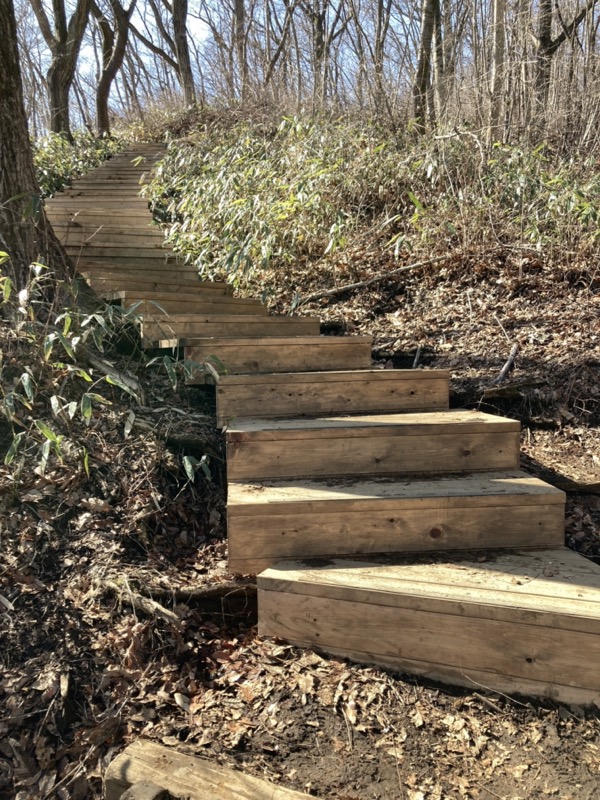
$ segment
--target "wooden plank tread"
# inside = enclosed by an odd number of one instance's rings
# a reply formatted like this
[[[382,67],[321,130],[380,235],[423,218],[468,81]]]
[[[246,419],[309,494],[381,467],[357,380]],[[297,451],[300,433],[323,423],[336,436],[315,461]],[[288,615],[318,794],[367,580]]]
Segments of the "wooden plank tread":
[[[497,552],[411,557],[375,557],[363,560],[349,559],[332,559],[330,564],[311,563],[310,559],[282,562],[258,575],[258,587],[269,591],[269,581],[276,581],[277,591],[316,596],[329,599],[343,599],[398,608],[413,604],[413,598],[418,597],[431,603],[421,603],[420,608],[439,608],[439,601],[455,604],[445,608],[444,613],[466,616],[458,606],[462,603],[472,603],[469,616],[478,616],[487,619],[508,618],[512,610],[533,612],[546,618],[537,622],[568,629],[600,632],[600,566],[566,548],[553,548],[548,550]],[[557,614],[568,615],[562,620],[554,619]],[[600,671],[596,677],[600,686]]]
[[[421,435],[447,432],[449,428],[466,433],[484,430],[488,432],[497,431],[520,431],[520,423],[515,420],[497,417],[480,411],[456,410],[414,413],[359,415],[349,417],[339,416],[321,417],[310,419],[301,418],[285,419],[251,419],[235,421],[228,429],[228,438],[237,441],[251,440],[292,439],[306,438],[308,431],[321,438],[328,437],[338,438],[343,435],[370,436],[374,428],[389,429],[389,435]]]
[[[466,499],[472,507],[492,505],[512,505],[526,498],[529,505],[564,504],[565,493],[537,478],[519,470],[486,473],[420,478],[397,478],[375,477],[368,480],[359,477],[313,480],[260,481],[230,482],[228,486],[228,506],[235,509],[237,514],[255,515],[265,513],[263,506],[271,506],[274,513],[293,513],[294,507],[309,509],[320,506],[332,511],[340,505],[349,510],[353,508],[367,509],[373,505],[393,505],[399,499],[405,501],[403,508],[431,507],[433,501],[441,506],[450,506],[458,502],[463,506]]]
[[[350,344],[369,344],[373,341],[371,336],[358,336],[336,337],[322,335],[306,336],[262,337],[201,337],[195,338],[194,345],[211,345],[215,346],[220,344],[233,345],[241,347],[257,347],[262,346],[278,348],[288,345],[307,345],[311,346],[323,344],[333,347],[346,347]]]

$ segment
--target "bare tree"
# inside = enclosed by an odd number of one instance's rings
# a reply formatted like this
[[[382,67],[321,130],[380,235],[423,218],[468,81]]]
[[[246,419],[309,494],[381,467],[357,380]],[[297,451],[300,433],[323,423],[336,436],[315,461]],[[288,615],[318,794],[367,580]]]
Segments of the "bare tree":
[[[112,21],[106,12],[99,7],[95,0],[91,0],[91,12],[95,19],[100,32],[102,59],[99,77],[96,88],[96,126],[99,136],[110,135],[109,97],[112,84],[123,62],[127,45],[129,30],[129,23],[135,7],[137,0],[132,0],[128,9],[123,8],[118,0],[110,0],[110,5],[112,16]]]
[[[42,0],[30,0],[42,34],[51,52],[51,62],[46,76],[49,96],[50,116],[50,129],[56,133],[61,133],[72,139],[69,114],[69,95],[85,30],[87,26],[91,0],[78,0],[74,13],[68,21],[64,0],[52,0],[53,18],[52,26]]]

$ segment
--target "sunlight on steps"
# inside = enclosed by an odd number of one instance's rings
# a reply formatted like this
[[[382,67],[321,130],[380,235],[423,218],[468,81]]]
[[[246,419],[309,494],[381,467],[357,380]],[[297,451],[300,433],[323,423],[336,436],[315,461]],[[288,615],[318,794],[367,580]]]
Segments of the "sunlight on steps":
[[[134,145],[47,202],[48,216],[80,272],[101,297],[138,310],[144,347],[183,349],[186,357],[199,363],[216,356],[228,370],[215,381],[218,425],[227,429],[229,564],[234,573],[259,573],[259,633],[327,653],[469,687],[544,696],[564,702],[600,704],[600,567],[564,548],[564,493],[519,470],[519,422],[478,412],[448,409],[449,375],[446,371],[373,369],[370,336],[322,337],[316,317],[272,316],[258,300],[235,297],[227,284],[200,281],[193,268],[179,261],[152,220],[139,186],[161,156],[161,145]],[[205,382],[205,373],[197,373],[190,382]]]

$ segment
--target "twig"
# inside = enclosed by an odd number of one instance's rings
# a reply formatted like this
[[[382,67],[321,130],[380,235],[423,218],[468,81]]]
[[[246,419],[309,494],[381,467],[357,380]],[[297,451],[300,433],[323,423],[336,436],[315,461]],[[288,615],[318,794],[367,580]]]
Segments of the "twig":
[[[504,334],[507,341],[509,344],[511,340],[506,330],[498,316],[494,313],[494,318],[500,327]]]
[[[418,365],[420,358],[422,349],[422,345],[420,343],[417,348],[414,360],[412,365],[412,369],[416,369]]]
[[[297,303],[297,307],[321,298],[328,297],[334,297],[349,291],[370,286],[381,281],[398,274],[447,260],[452,256],[444,255],[400,267],[393,270],[380,273],[367,280],[345,285],[331,289],[314,293],[302,299]]]
[[[473,695],[485,705],[491,709],[505,716],[506,712],[502,710],[500,706],[499,706],[491,700],[480,694],[481,693],[474,692]]]
[[[106,376],[110,377],[117,385],[121,384],[133,395],[138,402],[144,403],[144,393],[141,384],[131,375],[116,369],[112,363],[88,350],[84,352],[80,350],[77,354]]]
[[[256,583],[243,583],[236,581],[222,581],[220,583],[173,589],[153,588],[149,589],[154,597],[158,597],[162,599],[172,598],[177,601],[184,602],[190,600],[226,599],[226,598],[242,596],[255,596],[257,591]]]
[[[509,357],[496,378],[492,381],[492,385],[496,385],[503,382],[514,365],[514,362],[520,348],[520,344],[518,340],[513,345],[510,352]]]
[[[175,613],[167,609],[156,601],[133,592],[129,586],[125,589],[113,581],[103,581],[102,583],[105,588],[114,592],[121,601],[127,602],[136,609],[149,615],[158,617],[169,623],[177,626],[181,626],[181,620]]]

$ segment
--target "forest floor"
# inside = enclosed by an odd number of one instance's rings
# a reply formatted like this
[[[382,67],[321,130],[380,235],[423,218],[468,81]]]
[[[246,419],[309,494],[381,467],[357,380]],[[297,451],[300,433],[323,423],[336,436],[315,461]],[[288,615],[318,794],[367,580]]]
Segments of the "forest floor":
[[[145,737],[317,796],[339,800],[400,799],[405,800],[555,798],[578,800],[597,797],[600,766],[600,716],[598,710],[556,704],[434,684],[256,638],[253,579],[235,579],[227,573],[221,438],[212,425],[210,402],[202,389],[172,389],[164,373],[120,356],[119,365],[143,376],[145,396],[141,407],[113,389],[112,406],[100,409],[78,433],[89,451],[89,472],[54,460],[44,474],[27,473],[16,494],[8,467],[1,467],[0,668],[0,798],[100,798],[102,773],[111,759],[132,740]],[[329,333],[374,333],[376,361],[384,368],[419,365],[452,370],[452,402],[517,417],[523,422],[523,466],[568,489],[567,543],[600,564],[600,294],[591,280],[572,271],[549,275],[532,255],[514,264],[494,256],[408,272],[364,290],[304,305],[301,310],[322,315]],[[286,276],[304,297],[324,286],[364,280],[386,267],[354,256],[353,265],[337,264],[330,272]],[[212,482],[200,474],[189,483],[181,466],[181,453],[211,452]],[[2,327],[2,352],[22,365],[29,356],[9,326]],[[521,345],[514,369],[500,386],[492,385],[517,339]],[[271,300],[274,309],[288,309],[291,295],[282,289]],[[10,429],[0,425],[2,457],[10,444]]]

